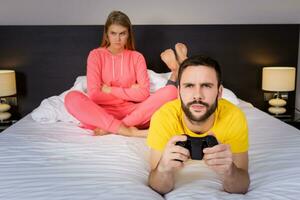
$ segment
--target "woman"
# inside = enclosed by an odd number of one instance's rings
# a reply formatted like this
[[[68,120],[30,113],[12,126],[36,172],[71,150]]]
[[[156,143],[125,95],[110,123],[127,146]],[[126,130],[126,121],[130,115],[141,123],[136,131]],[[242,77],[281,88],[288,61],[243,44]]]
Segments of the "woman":
[[[87,96],[78,91],[72,91],[67,94],[65,98],[65,105],[68,111],[82,123],[83,127],[92,129],[96,135],[104,135],[110,133],[114,133],[127,136],[146,137],[148,130],[144,129],[148,127],[151,116],[161,105],[177,97],[177,88],[174,86],[177,79],[177,74],[178,64],[174,52],[169,49],[161,54],[163,61],[168,65],[172,72],[169,84],[159,90],[154,94],[150,96],[150,84],[145,59],[139,52],[135,51],[133,33],[131,23],[127,15],[119,11],[112,11],[109,15],[105,25],[101,47],[91,51],[88,57],[87,64]],[[179,52],[184,56],[184,45],[183,48],[179,48]]]

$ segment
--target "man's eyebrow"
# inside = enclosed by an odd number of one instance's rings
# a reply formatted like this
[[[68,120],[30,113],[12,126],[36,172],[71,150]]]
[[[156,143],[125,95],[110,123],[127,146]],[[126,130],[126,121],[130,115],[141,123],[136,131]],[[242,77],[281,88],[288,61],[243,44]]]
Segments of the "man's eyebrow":
[[[200,83],[200,85],[211,85],[211,86],[215,84],[211,82],[202,82],[204,83]],[[185,82],[181,84],[185,85],[197,85],[195,83],[187,82]]]
[[[203,82],[205,83],[201,83],[201,85],[208,85],[213,86],[214,84],[215,83],[207,82]]]
[[[194,83],[186,82],[181,84],[185,85],[196,85]]]

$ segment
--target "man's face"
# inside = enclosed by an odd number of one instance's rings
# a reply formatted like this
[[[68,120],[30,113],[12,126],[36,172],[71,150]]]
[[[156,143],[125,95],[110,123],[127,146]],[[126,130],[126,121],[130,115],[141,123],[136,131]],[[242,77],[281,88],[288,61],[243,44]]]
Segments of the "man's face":
[[[213,114],[216,109],[219,98],[221,99],[222,87],[218,87],[218,83],[216,71],[213,68],[205,66],[189,66],[183,71],[180,83],[179,93],[181,102],[182,104],[182,108],[187,118],[193,123],[197,123],[202,122],[209,118]]]

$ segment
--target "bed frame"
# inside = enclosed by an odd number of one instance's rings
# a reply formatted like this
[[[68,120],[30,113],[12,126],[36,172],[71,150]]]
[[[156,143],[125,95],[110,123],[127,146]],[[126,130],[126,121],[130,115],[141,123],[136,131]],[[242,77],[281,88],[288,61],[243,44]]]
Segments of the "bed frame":
[[[262,66],[297,66],[299,38],[299,25],[135,25],[134,29],[137,50],[145,56],[148,68],[158,72],[164,72],[168,71],[158,55],[165,49],[174,47],[175,43],[179,41],[189,45],[189,55],[199,54],[206,54],[218,60],[222,67],[224,85],[232,90],[241,98],[250,102],[260,109],[264,109],[265,105],[263,93],[261,89]],[[85,74],[87,56],[90,50],[99,46],[102,36],[103,26],[0,26],[0,69],[13,69],[17,71],[18,113],[22,116],[26,115],[39,105],[42,99],[53,95],[57,95],[71,87],[77,76]],[[289,95],[289,110],[291,111],[294,104],[295,95],[292,91]]]

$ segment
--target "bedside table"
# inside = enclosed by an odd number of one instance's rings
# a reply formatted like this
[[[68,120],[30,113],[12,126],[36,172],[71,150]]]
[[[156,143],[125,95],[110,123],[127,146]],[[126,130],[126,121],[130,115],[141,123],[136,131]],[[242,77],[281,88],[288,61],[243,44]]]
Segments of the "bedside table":
[[[295,119],[293,116],[289,115],[271,115],[290,125],[300,130],[300,121],[299,117],[298,119]]]
[[[300,121],[290,121],[285,123],[287,123],[287,124],[291,125],[300,130]]]
[[[4,121],[0,122],[0,133],[7,128],[13,124],[17,122],[17,120],[6,120],[8,121]]]

